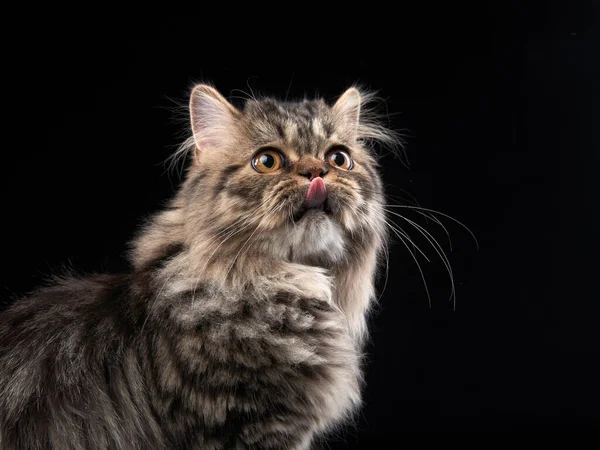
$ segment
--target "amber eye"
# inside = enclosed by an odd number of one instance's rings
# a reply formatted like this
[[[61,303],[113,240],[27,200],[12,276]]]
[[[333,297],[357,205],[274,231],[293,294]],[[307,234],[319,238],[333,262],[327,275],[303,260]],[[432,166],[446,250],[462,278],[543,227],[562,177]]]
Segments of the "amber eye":
[[[268,173],[273,172],[277,170],[281,167],[283,163],[281,154],[277,150],[273,148],[265,148],[257,153],[253,158],[251,162],[252,167],[259,173]]]
[[[346,170],[350,170],[354,167],[354,163],[352,159],[348,153],[344,150],[338,149],[331,150],[327,156],[328,163],[335,167]]]

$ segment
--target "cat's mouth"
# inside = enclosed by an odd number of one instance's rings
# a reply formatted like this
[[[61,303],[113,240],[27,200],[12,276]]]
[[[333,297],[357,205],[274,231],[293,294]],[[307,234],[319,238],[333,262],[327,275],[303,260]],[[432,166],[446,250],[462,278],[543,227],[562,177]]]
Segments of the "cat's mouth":
[[[320,176],[312,178],[304,199],[303,203],[299,210],[293,215],[293,221],[296,222],[307,216],[320,213],[331,214],[331,209],[329,205],[329,201],[327,189],[323,180]]]
[[[329,199],[327,199],[319,205],[308,207],[310,206],[302,205],[300,209],[294,213],[293,217],[293,221],[297,222],[301,220],[306,217],[316,214],[323,213],[329,215],[333,214],[329,204]]]

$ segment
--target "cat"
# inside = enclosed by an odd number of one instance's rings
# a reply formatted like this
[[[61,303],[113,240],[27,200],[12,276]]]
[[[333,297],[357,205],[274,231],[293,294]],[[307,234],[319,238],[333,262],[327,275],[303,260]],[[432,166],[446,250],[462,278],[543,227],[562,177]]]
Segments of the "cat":
[[[148,220],[130,246],[131,272],[124,274],[56,277],[51,284],[16,302],[0,316],[0,440],[2,449],[307,449],[328,432],[352,419],[361,404],[363,346],[367,335],[366,318],[375,297],[374,281],[387,243],[383,188],[372,143],[394,144],[396,137],[371,115],[367,106],[371,94],[355,87],[347,89],[332,106],[321,98],[285,103],[269,97],[249,99],[237,109],[211,85],[199,84],[191,90],[189,111],[192,135],[174,156],[190,160],[182,185],[168,206]]]

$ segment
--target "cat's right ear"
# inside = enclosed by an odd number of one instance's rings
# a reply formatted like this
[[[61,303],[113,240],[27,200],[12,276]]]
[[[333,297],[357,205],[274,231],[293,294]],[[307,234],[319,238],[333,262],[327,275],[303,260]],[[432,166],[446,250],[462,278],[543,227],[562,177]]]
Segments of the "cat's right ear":
[[[195,145],[194,158],[196,161],[200,153],[209,150],[221,148],[227,145],[232,138],[232,134],[236,119],[241,113],[232,105],[215,89],[209,85],[199,84],[193,88],[190,98],[190,112],[191,124]]]

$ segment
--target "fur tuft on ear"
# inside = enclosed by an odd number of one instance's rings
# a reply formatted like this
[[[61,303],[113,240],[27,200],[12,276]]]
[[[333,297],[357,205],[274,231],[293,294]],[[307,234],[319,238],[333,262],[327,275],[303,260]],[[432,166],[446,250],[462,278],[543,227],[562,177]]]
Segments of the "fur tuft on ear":
[[[193,167],[198,165],[201,154],[207,150],[222,148],[228,146],[234,137],[236,122],[241,112],[232,105],[212,86],[202,83],[194,86],[183,114],[191,127],[192,135],[185,140],[167,160],[170,169],[175,170],[179,167],[183,170],[183,164],[191,156]]]
[[[408,168],[408,160],[404,152],[402,135],[383,125],[384,117],[378,112],[379,108],[377,104],[385,103],[382,99],[378,98],[375,92],[368,91],[358,87],[351,87],[343,93],[331,108],[340,127],[344,128],[348,133],[368,147],[373,147],[373,144],[377,143],[401,159],[404,165]]]
[[[233,129],[235,125],[236,117],[240,114],[238,110],[227,101],[217,90],[210,86],[205,84],[199,84],[193,88],[190,98],[189,108],[194,142],[196,148],[194,153],[197,158],[199,152],[224,146],[231,140]]]
[[[333,106],[332,109],[337,119],[344,126],[356,130],[359,124],[361,104],[361,95],[358,89],[351,87],[344,92],[344,93]]]

